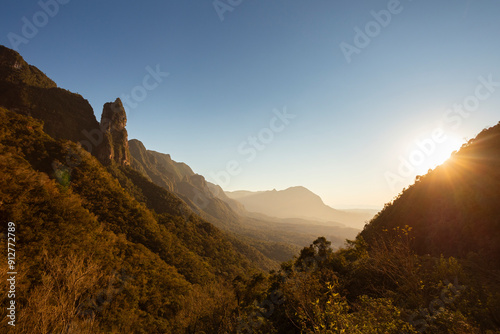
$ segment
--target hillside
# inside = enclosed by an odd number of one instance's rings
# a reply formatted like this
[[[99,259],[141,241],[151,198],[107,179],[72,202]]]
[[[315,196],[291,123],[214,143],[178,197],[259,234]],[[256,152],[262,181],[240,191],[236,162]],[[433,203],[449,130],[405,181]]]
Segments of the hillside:
[[[417,253],[426,254],[465,257],[470,253],[480,254],[490,261],[493,267],[500,267],[500,198],[500,123],[495,126],[484,130],[478,136],[467,143],[444,164],[416,180],[415,184],[405,190],[389,205],[376,216],[360,235],[369,242],[380,237],[383,230],[407,225],[412,227],[415,239],[414,246]]]
[[[319,196],[300,186],[280,191],[224,193],[221,187],[210,183],[184,163],[177,162],[169,155],[149,150],[138,140],[128,140],[126,109],[120,99],[104,104],[100,123],[85,98],[60,88],[39,69],[27,64],[18,53],[0,46],[0,232],[5,258],[0,275],[3,285],[0,333],[75,333],[90,334],[113,333],[217,333],[282,333],[415,334],[419,333],[500,334],[500,123],[479,133],[441,166],[420,177],[360,230],[347,226],[364,224],[366,212],[336,210],[325,205]],[[16,327],[7,324],[13,315],[7,306],[12,304],[14,292]]]
[[[84,326],[87,317],[81,317],[80,307],[92,307],[87,312],[96,315],[100,328],[115,328],[123,332],[138,332],[140,328],[156,326],[163,332],[174,331],[187,306],[182,306],[183,298],[196,291],[198,285],[223,284],[225,280],[255,269],[251,263],[235,250],[226,236],[211,225],[198,217],[179,199],[171,198],[174,203],[157,198],[170,208],[170,213],[159,214],[148,208],[122,187],[109,171],[93,157],[73,143],[54,140],[43,132],[41,124],[33,119],[2,109],[0,111],[0,159],[1,165],[0,218],[4,221],[14,221],[18,227],[16,237],[21,241],[17,254],[24,277],[18,284],[20,308],[26,310],[21,315],[27,318],[34,314],[49,325],[54,322],[50,317],[64,315],[74,326]],[[80,302],[68,309],[60,309],[49,312],[44,303],[56,302],[65,306],[64,298],[73,297],[63,294],[64,285],[54,289],[56,296],[43,295],[58,275],[68,276],[64,284],[72,284],[68,262],[79,258],[83,260],[78,270],[97,268],[102,276],[89,277],[88,285],[75,293]],[[122,285],[126,292],[113,300],[100,312],[102,305],[90,306],[83,304],[86,298],[95,298],[102,290],[106,280],[116,279],[114,272],[128,278],[126,282],[114,282]],[[77,153],[81,160],[77,166],[69,167],[63,164],[70,150]],[[29,323],[32,333],[37,332],[37,324]],[[148,196],[136,188],[134,195]],[[59,327],[47,327],[51,333]],[[51,263],[60,265],[51,269]],[[43,281],[36,278],[46,276]]]
[[[16,52],[0,45],[0,105],[11,110],[21,114],[31,116],[44,122],[44,131],[54,138],[68,139],[76,142],[82,140],[89,140],[85,133],[99,128],[99,124],[94,115],[93,110],[88,101],[79,95],[60,88],[40,70],[33,66],[26,63],[22,57]]]
[[[339,247],[343,245],[346,238],[354,238],[360,229],[348,228],[340,224],[329,224],[324,222],[299,219],[278,219],[263,215],[248,213],[241,203],[226,196],[225,192],[218,186],[206,181],[204,177],[196,173],[186,164],[174,161],[170,155],[148,150],[140,140],[132,139],[129,143],[131,158],[131,167],[158,186],[174,194],[180,198],[196,213],[219,228],[233,234],[237,240],[243,241],[257,252],[254,257],[267,256],[270,260],[279,262],[291,259],[298,251],[302,247],[306,246],[310,241],[319,235],[326,235],[331,239],[335,247]]]
[[[248,311],[242,327],[280,333],[427,333],[500,334],[500,205],[500,124],[485,130],[455,153],[449,161],[417,179],[415,184],[406,189],[369,222],[355,240],[348,241],[340,250],[334,250],[327,238],[321,237],[302,249],[298,258],[285,263],[262,284],[261,292],[254,295],[256,300],[277,301],[273,294],[278,290],[282,299],[273,303],[275,308],[261,324],[252,321],[257,311]]]
[[[129,140],[130,151],[133,158],[131,167],[142,173],[149,179],[157,185],[170,191],[175,193],[180,197],[194,210],[200,214],[204,214],[221,221],[225,224],[231,225],[238,220],[238,215],[223,201],[212,194],[208,184],[203,176],[195,174],[189,166],[183,163],[175,162],[169,155],[152,151],[146,149],[142,142],[138,140]]]
[[[231,281],[236,277],[244,277],[275,267],[276,263],[245,242],[220,230],[198,215],[178,196],[157,186],[129,167],[130,159],[128,148],[125,111],[119,99],[104,106],[101,122],[97,123],[91,107],[80,96],[58,88],[40,71],[24,62],[17,53],[3,48],[0,56],[3,74],[0,81],[0,138],[0,219],[4,222],[14,222],[16,227],[18,269],[20,273],[17,284],[18,322],[23,324],[22,333],[66,332],[72,328],[86,333],[107,332],[137,333],[154,330],[159,333],[175,333],[187,330],[192,326],[211,332],[234,321],[234,314],[226,311],[236,308],[232,295]],[[84,145],[76,140],[86,136],[85,128],[99,141],[96,145]],[[201,309],[187,301],[194,298],[212,306]],[[1,331],[7,333],[11,327],[2,320]],[[7,223],[1,226],[2,235],[7,235]],[[2,270],[2,279],[6,282],[6,270]],[[6,239],[2,239],[3,249],[7,249]],[[5,307],[1,319],[7,319]]]
[[[371,213],[367,211],[363,212],[337,210],[325,205],[320,197],[304,187],[293,187],[280,191],[275,190],[255,192],[244,191],[226,192],[226,195],[230,198],[238,201],[249,211],[264,214],[268,216],[280,218],[297,218],[322,222],[332,226],[346,226],[354,228],[362,229],[366,222],[370,220],[376,212]]]

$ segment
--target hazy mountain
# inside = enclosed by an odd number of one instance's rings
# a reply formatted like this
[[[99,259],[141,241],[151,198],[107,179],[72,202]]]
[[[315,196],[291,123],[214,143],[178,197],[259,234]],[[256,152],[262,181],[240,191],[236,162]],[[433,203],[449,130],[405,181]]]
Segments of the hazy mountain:
[[[225,202],[237,213],[241,215],[247,215],[248,213],[245,208],[241,203],[236,200],[229,198],[224,191],[219,185],[214,184],[210,182],[207,182],[208,187],[213,195],[217,197]]]
[[[444,164],[424,176],[380,212],[354,240],[344,243],[344,238],[354,238],[358,230],[343,226],[364,221],[365,210],[336,210],[325,205],[319,197],[301,186],[279,191],[225,193],[185,164],[174,161],[170,155],[147,150],[139,140],[128,141],[126,112],[119,99],[104,105],[100,124],[85,98],[59,88],[37,68],[26,64],[18,53],[0,46],[0,221],[13,223],[0,225],[2,247],[7,248],[7,231],[17,239],[15,267],[20,269],[16,281],[16,310],[20,327],[12,328],[2,321],[0,332],[40,333],[232,333],[255,330],[264,333],[295,333],[321,330],[379,333],[426,332],[433,333],[492,333],[500,327],[500,274],[500,124],[482,132]],[[0,316],[7,318],[8,308],[2,308]],[[10,304],[6,293],[0,302]],[[2,280],[7,280],[7,271],[1,271]],[[273,314],[264,318],[266,309]]]
[[[332,223],[328,224],[322,221],[298,219],[281,219],[248,212],[241,203],[228,197],[220,186],[207,182],[203,176],[197,174],[186,164],[174,161],[169,154],[160,153],[146,149],[142,142],[134,139],[129,141],[129,145],[132,158],[131,166],[155,184],[175,194],[185,201],[193,210],[219,228],[229,231],[271,259],[284,261],[290,259],[299,248],[308,244],[312,238],[322,235],[328,236],[336,247],[343,245],[345,240],[354,238],[360,229],[348,228],[341,224]]]
[[[216,219],[218,224],[230,228],[238,219],[238,215],[232,210],[228,204],[220,199],[212,193],[208,184],[203,176],[194,173],[188,165],[174,161],[169,154],[165,154],[149,150],[138,140],[134,139],[129,141],[129,145],[132,158],[132,167],[143,174],[154,183],[178,195],[194,210],[199,214],[206,215]]]
[[[277,262],[271,260],[243,240],[219,229],[198,215],[176,194],[156,185],[130,167],[125,112],[120,100],[104,105],[101,123],[97,122],[91,107],[82,97],[59,88],[39,70],[25,63],[17,53],[2,47],[0,51],[0,207],[0,219],[4,222],[16,222],[15,237],[23,243],[15,250],[23,273],[16,282],[16,305],[23,333],[76,331],[90,333],[116,332],[129,333],[149,332],[176,333],[190,326],[191,313],[196,304],[185,302],[191,298],[201,298],[205,307],[217,307],[210,294],[202,291],[217,290],[218,295],[229,296],[233,293],[230,283],[233,279],[276,267]],[[0,333],[11,332],[6,323],[1,322]],[[7,234],[7,223],[0,227],[3,236]],[[197,186],[197,178],[193,174],[190,183]],[[204,330],[213,332],[210,324]],[[0,302],[8,302],[5,295]]]
[[[326,205],[319,196],[307,189],[299,186],[280,191],[273,190],[256,192],[242,191],[226,192],[227,196],[243,204],[246,210],[263,214],[273,217],[282,218],[298,218],[306,220],[313,220],[335,226],[339,226],[343,225],[361,229],[373,216],[377,212],[373,211],[357,211],[353,210],[349,211],[343,211],[334,209]]]

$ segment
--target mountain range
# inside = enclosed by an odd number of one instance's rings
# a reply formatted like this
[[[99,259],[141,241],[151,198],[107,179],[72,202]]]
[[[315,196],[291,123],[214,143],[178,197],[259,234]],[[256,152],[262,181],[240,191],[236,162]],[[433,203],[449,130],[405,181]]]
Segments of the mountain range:
[[[334,209],[324,204],[320,197],[304,187],[299,186],[290,188],[280,191],[275,190],[255,192],[245,191],[226,192],[227,196],[243,204],[246,210],[278,218],[296,218],[321,222],[329,225],[346,226],[362,229],[364,226],[377,212],[376,210],[355,210],[343,211]]]
[[[2,75],[0,82],[0,105],[21,115],[32,117],[44,123],[43,131],[55,139],[74,141],[98,159],[103,166],[113,166],[130,167],[148,181],[153,183],[180,200],[192,211],[216,226],[238,236],[233,241],[241,247],[241,243],[250,244],[247,251],[252,250],[252,257],[266,266],[276,265],[277,261],[288,259],[301,247],[307,245],[308,241],[316,235],[314,231],[330,236],[336,246],[342,246],[344,238],[352,238],[358,233],[356,229],[339,225],[332,229],[321,221],[293,220],[293,228],[282,231],[292,221],[286,220],[277,220],[273,217],[255,216],[249,213],[242,204],[229,198],[219,186],[207,182],[203,176],[194,173],[190,167],[185,164],[176,162],[167,154],[147,150],[139,140],[133,139],[129,141],[126,128],[127,121],[126,112],[120,99],[104,104],[100,123],[96,119],[91,106],[82,96],[57,87],[56,83],[43,74],[39,69],[26,63],[18,53],[5,47],[0,47],[0,71]],[[127,169],[129,178],[136,176]],[[157,211],[163,212],[164,208],[156,206]]]
[[[311,333],[315,332],[378,333],[500,333],[500,315],[500,123],[479,133],[442,165],[420,177],[371,219],[373,212],[336,210],[324,204],[320,197],[303,187],[257,192],[226,192],[169,155],[149,150],[137,139],[128,140],[126,111],[120,99],[104,104],[100,122],[86,98],[61,88],[37,68],[26,63],[18,53],[0,45],[0,217],[3,248],[12,247],[9,237],[15,233],[15,261],[10,265],[17,269],[15,291],[18,328],[0,322],[1,333],[132,333]],[[4,307],[0,312],[4,320],[13,314]],[[12,304],[5,292],[1,300],[4,305]],[[7,267],[0,274],[5,283],[8,278]]]

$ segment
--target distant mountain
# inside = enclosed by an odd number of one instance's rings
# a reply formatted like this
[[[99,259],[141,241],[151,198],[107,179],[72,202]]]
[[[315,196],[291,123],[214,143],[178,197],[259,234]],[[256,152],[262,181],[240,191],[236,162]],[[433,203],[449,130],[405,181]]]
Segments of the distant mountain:
[[[298,186],[279,191],[274,190],[257,192],[243,191],[225,192],[229,198],[239,201],[249,211],[264,214],[268,216],[280,218],[298,218],[306,220],[314,220],[334,226],[341,226],[343,225],[360,229],[376,214],[376,210],[355,210],[343,211],[334,209],[326,205],[319,196],[315,194],[306,188]]]
[[[6,232],[15,232],[15,240],[23,241],[15,250],[18,258],[22,260],[22,276],[16,282],[16,307],[21,333],[60,332],[102,333],[112,331],[123,333],[153,332],[158,333],[190,332],[191,317],[200,331],[219,332],[210,324],[200,326],[199,316],[192,317],[195,304],[187,302],[190,298],[202,300],[204,310],[216,304],[206,291],[216,290],[218,296],[233,295],[231,281],[277,267],[277,262],[271,260],[239,237],[219,229],[202,217],[175,193],[156,185],[130,166],[132,159],[128,144],[125,109],[119,99],[104,105],[101,122],[97,122],[92,108],[83,97],[60,88],[40,71],[25,62],[17,52],[0,46],[0,212],[2,245],[6,247]],[[202,178],[192,175],[184,182],[203,190]],[[288,259],[296,250],[291,246],[274,244],[278,257],[289,246]],[[13,332],[5,322],[1,322],[0,333]],[[8,302],[6,294],[0,301],[3,305]],[[182,191],[183,179],[177,184]]]
[[[166,189],[176,194],[184,200],[198,214],[211,216],[206,218],[214,218],[219,226],[223,225],[224,227],[229,228],[238,220],[238,215],[232,210],[228,204],[213,194],[208,183],[203,176],[194,173],[190,167],[184,163],[174,161],[169,154],[164,154],[146,149],[142,142],[135,139],[129,140],[129,146],[132,158],[131,166],[143,174],[150,180],[157,185]]]
[[[220,186],[207,182],[203,176],[197,174],[185,163],[174,161],[169,154],[165,154],[149,150],[139,140],[133,139],[129,141],[131,157],[131,167],[161,188],[173,193],[180,198],[193,210],[202,217],[220,228],[231,232],[238,236],[239,240],[244,240],[272,260],[284,261],[290,259],[299,248],[308,244],[312,238],[322,235],[328,236],[336,247],[343,245],[346,238],[353,239],[359,231],[359,229],[348,228],[341,224],[332,223],[328,224],[318,220],[281,219],[248,212],[241,203],[228,197]]]
[[[225,202],[237,213],[241,215],[247,215],[248,213],[245,208],[241,203],[236,200],[229,198],[224,191],[219,185],[214,184],[210,182],[206,182],[212,194]]]

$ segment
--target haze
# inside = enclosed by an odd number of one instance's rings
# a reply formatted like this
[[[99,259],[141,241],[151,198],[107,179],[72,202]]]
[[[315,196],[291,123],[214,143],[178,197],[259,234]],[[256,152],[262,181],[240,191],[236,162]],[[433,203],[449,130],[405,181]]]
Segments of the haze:
[[[500,69],[498,65],[500,20],[500,4],[496,1],[322,1],[242,1],[240,5],[223,12],[210,1],[191,0],[148,4],[124,1],[72,1],[65,4],[30,36],[23,36],[24,17],[30,22],[41,9],[37,2],[8,2],[9,10],[0,13],[1,44],[17,48],[28,62],[42,69],[60,86],[88,97],[97,115],[110,97],[122,97],[128,116],[129,138],[139,138],[150,149],[170,154],[174,160],[185,162],[198,173],[227,190],[279,190],[301,185],[321,196],[326,203],[336,208],[379,208],[414,181],[414,177],[443,162],[452,151],[486,127],[498,121]],[[12,45],[12,34],[24,37],[24,42]]]

